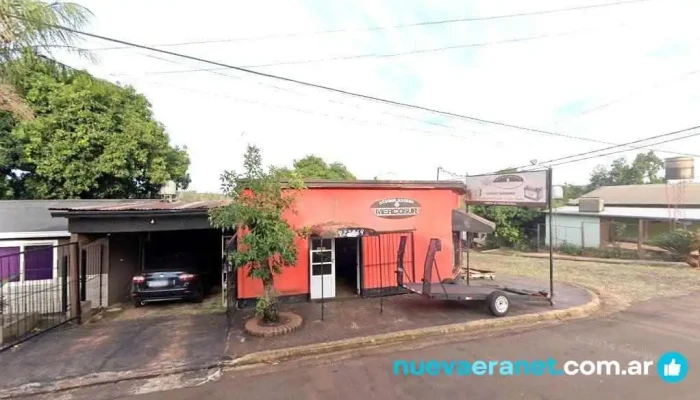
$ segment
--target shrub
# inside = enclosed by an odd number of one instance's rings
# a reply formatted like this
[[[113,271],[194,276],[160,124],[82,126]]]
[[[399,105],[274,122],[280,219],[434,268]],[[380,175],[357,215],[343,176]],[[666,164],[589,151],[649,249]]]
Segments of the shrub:
[[[563,242],[560,246],[559,248],[559,252],[563,254],[571,255],[575,256],[579,256],[583,254],[583,250],[581,247],[567,242]]]
[[[678,229],[662,234],[650,240],[649,243],[653,245],[669,251],[675,255],[679,259],[684,259],[691,253],[691,244],[695,236],[694,233],[684,229]]]

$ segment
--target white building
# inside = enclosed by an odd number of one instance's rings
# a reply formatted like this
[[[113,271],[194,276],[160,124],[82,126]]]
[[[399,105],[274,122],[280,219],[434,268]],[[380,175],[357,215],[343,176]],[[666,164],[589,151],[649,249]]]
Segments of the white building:
[[[553,213],[554,246],[559,246],[565,242],[574,245],[584,247],[600,247],[615,242],[629,242],[642,243],[675,227],[686,227],[693,230],[700,229],[700,183],[681,183],[679,184],[656,184],[602,187],[587,194],[567,206],[556,208]],[[547,226],[546,243],[549,243],[549,216],[547,216]]]

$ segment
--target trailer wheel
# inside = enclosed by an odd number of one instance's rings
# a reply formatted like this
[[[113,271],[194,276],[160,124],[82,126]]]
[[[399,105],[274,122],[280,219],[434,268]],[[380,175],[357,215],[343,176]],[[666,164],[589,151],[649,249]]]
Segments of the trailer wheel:
[[[505,293],[501,291],[495,291],[490,293],[487,297],[487,305],[492,314],[497,317],[501,317],[507,314],[509,310],[509,300]]]
[[[442,280],[442,284],[456,284],[456,283],[455,279],[451,278],[446,278]]]

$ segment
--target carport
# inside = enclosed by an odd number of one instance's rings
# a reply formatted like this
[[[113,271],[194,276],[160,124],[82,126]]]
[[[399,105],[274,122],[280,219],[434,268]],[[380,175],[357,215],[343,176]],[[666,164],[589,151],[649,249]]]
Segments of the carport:
[[[79,243],[79,292],[82,301],[90,300],[92,307],[109,306],[129,300],[132,277],[141,271],[165,268],[178,268],[187,265],[199,270],[211,286],[221,286],[222,247],[227,237],[221,230],[214,229],[209,225],[208,211],[212,208],[224,205],[224,201],[179,202],[175,201],[145,200],[142,202],[59,209],[51,209],[52,216],[67,218],[71,241]],[[99,270],[91,261],[100,258]],[[100,257],[95,256],[96,244],[99,244]]]

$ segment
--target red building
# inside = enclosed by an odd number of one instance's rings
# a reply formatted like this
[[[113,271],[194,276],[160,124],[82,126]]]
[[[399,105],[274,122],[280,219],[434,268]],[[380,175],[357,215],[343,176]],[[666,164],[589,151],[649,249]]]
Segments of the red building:
[[[452,277],[455,263],[455,246],[459,247],[459,236],[452,233],[463,229],[453,228],[454,210],[460,208],[460,196],[466,192],[462,182],[436,181],[363,181],[329,182],[306,182],[307,189],[300,192],[296,201],[296,213],[287,217],[293,228],[310,227],[314,235],[307,239],[298,239],[298,262],[296,266],[283,269],[283,274],[275,276],[275,286],[282,296],[293,296],[306,299],[329,298],[359,294],[365,296],[394,293],[398,290],[396,271],[398,249],[402,236],[407,239],[403,263],[408,279],[421,280],[414,270],[422,271],[422,264],[431,238],[439,238],[442,242],[442,251],[437,254],[436,259],[440,278]],[[258,280],[247,277],[247,271],[240,269],[238,273],[237,296],[239,300],[253,299],[262,294],[262,283]]]
[[[275,277],[275,286],[283,297],[302,300],[348,296],[371,296],[398,293],[397,268],[403,266],[405,280],[420,281],[428,245],[431,238],[439,238],[443,248],[436,256],[437,273],[432,274],[434,280],[451,277],[460,259],[460,231],[487,232],[480,228],[489,222],[459,210],[461,197],[465,192],[464,183],[445,181],[306,181],[307,189],[300,191],[295,204],[296,212],[286,215],[293,228],[310,227],[313,233],[311,237],[298,240],[298,261],[296,266],[283,268],[283,272]],[[215,280],[221,274],[215,286],[222,285],[222,299],[229,308],[236,302],[248,304],[262,294],[262,283],[258,280],[249,278],[245,269],[238,270],[234,279],[227,275],[222,263],[226,243],[230,242],[231,234],[212,227],[209,221],[209,210],[224,205],[228,201],[201,201],[191,202],[148,200],[114,200],[85,207],[57,207],[50,210],[54,217],[67,219],[72,242],[79,242],[79,271],[72,271],[83,279],[82,300],[94,299],[94,304],[111,305],[128,299],[132,278],[141,272],[166,268],[177,259],[193,260],[192,264]],[[404,251],[399,258],[399,249],[402,242]]]

